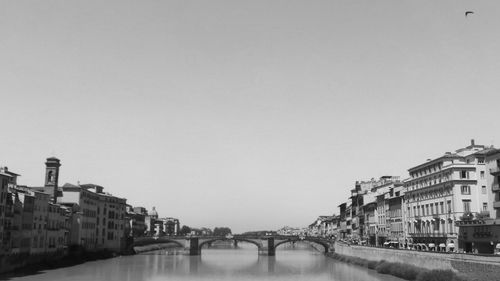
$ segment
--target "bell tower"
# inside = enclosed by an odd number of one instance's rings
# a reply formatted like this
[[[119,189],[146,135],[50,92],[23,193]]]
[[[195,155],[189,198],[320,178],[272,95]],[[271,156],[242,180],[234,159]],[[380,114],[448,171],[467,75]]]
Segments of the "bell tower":
[[[46,165],[45,183],[44,187],[46,192],[50,193],[54,203],[58,202],[57,201],[58,193],[58,185],[59,169],[60,165],[61,167],[60,160],[54,157],[50,157],[52,158],[47,158],[45,165]]]

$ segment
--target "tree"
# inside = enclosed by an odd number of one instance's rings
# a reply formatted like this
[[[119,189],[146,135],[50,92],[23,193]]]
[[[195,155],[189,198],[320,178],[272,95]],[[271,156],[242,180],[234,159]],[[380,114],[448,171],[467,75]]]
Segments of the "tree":
[[[186,235],[191,233],[191,228],[189,226],[183,225],[181,229],[180,230],[180,235]]]
[[[225,236],[232,233],[230,228],[226,227],[215,227],[213,231],[213,235],[216,236]]]

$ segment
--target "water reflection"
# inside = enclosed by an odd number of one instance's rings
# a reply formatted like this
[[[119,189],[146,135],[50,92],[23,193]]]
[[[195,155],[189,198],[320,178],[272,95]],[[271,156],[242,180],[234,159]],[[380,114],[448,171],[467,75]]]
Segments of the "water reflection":
[[[101,280],[106,281],[129,281],[192,280],[271,280],[275,281],[286,280],[325,280],[346,281],[350,280],[367,281],[391,281],[400,279],[384,275],[380,275],[373,271],[337,262],[324,257],[321,253],[309,249],[297,247],[293,248],[284,247],[278,251],[276,257],[258,256],[255,246],[240,245],[239,249],[204,249],[202,256],[188,256],[178,252],[157,251],[134,256],[114,258],[109,260],[92,262],[72,267],[48,271],[42,274],[10,279],[20,281],[30,280],[45,281],[55,281],[71,279],[73,281]]]

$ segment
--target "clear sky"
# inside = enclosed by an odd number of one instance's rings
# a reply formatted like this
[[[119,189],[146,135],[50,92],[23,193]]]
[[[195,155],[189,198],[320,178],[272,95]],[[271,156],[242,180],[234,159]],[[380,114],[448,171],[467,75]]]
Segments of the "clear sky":
[[[467,145],[472,137],[480,144],[500,146],[499,116],[500,84],[500,1],[488,1],[371,1],[255,1],[146,1],[40,1],[0,0],[0,110],[3,123],[0,144],[0,163],[21,174],[20,184],[43,185],[45,157],[56,156],[62,160],[60,182],[101,184],[112,194],[127,198],[131,205],[157,208],[161,216],[178,217],[183,224],[195,227],[229,226],[236,232],[261,229],[276,229],[284,225],[305,226],[318,216],[338,212],[337,205],[345,200],[355,181],[388,175],[406,176],[407,169],[426,160]],[[464,13],[469,10],[476,12],[466,18]]]

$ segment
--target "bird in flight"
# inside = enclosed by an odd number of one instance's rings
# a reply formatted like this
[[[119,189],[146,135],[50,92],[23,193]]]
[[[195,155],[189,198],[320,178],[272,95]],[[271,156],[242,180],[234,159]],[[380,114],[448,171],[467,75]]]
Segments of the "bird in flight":
[[[473,11],[466,11],[465,13],[465,17],[466,17],[471,14],[475,14],[474,13]]]

